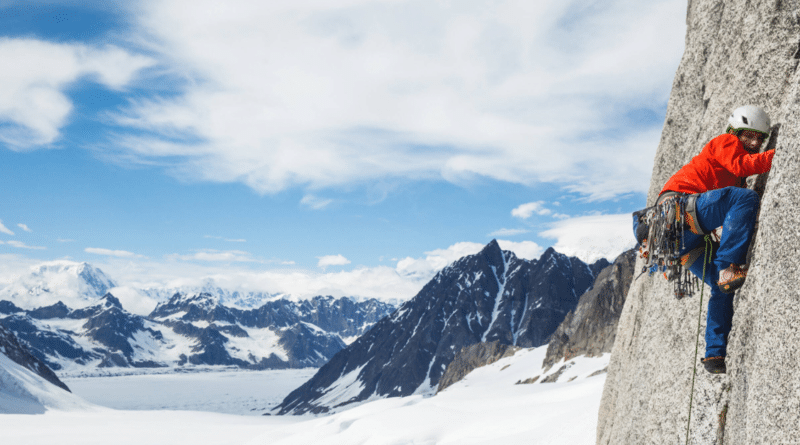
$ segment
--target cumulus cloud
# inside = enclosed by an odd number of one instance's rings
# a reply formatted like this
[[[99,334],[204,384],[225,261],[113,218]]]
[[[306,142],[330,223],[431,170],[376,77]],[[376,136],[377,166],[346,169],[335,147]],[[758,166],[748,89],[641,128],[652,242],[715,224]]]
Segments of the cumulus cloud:
[[[481,251],[485,246],[484,244],[469,242],[460,242],[443,249],[436,249],[425,253],[426,257],[418,258],[407,257],[398,261],[396,268],[398,273],[404,276],[426,281],[433,277],[437,272],[452,263],[465,256],[475,254]],[[514,252],[517,257],[530,260],[539,258],[545,249],[531,241],[516,242],[505,240],[498,240],[501,249]]]
[[[597,200],[635,191],[645,192],[661,125],[632,125],[632,114],[660,114],[667,101],[673,75],[682,54],[685,25],[685,2],[674,0],[643,2],[612,0],[592,4],[590,13],[579,0],[447,2],[349,0],[335,3],[304,0],[289,2],[230,1],[221,9],[215,0],[147,0],[138,5],[133,21],[137,39],[150,45],[168,72],[187,80],[180,95],[139,99],[115,118],[118,124],[136,129],[114,138],[113,150],[120,161],[168,164],[176,176],[222,182],[241,182],[264,194],[299,186],[313,190],[379,181],[388,178],[420,179],[441,178],[457,183],[478,176],[524,184],[553,182]],[[56,98],[40,133],[46,141],[69,106]],[[324,199],[308,197],[303,204],[315,209],[327,205]]]
[[[142,255],[138,255],[132,252],[121,250],[114,250],[102,248],[96,248],[90,247],[84,249],[85,252],[98,255],[109,256],[121,258],[142,258]]]
[[[517,257],[529,260],[538,259],[544,251],[544,249],[536,243],[531,241],[525,241],[517,242],[505,240],[498,240],[498,243],[501,249],[512,251]]]
[[[542,201],[538,201],[536,202],[532,202],[520,205],[512,210],[511,215],[523,219],[528,219],[535,213],[539,215],[548,215],[553,212],[543,206],[544,202]]]
[[[407,257],[398,261],[396,268],[399,273],[404,276],[421,279],[429,279],[438,271],[455,261],[464,256],[475,254],[485,246],[479,243],[469,242],[460,242],[443,249],[437,249],[427,252],[425,258],[417,258]]]
[[[31,232],[33,231],[26,225],[21,223],[16,225],[26,232],[32,233]]]
[[[350,264],[352,262],[340,254],[336,255],[330,255],[318,257],[318,267],[325,268],[329,266],[338,266]]]
[[[70,100],[64,91],[78,79],[89,78],[110,88],[119,89],[127,85],[137,71],[153,64],[153,60],[146,57],[131,54],[115,46],[95,47],[70,43],[51,43],[29,38],[0,38],[0,60],[14,60],[14,68],[0,71],[0,120],[6,125],[0,126],[0,141],[13,150],[26,150],[48,145],[55,141],[73,108]]]
[[[578,217],[564,220],[554,223],[549,230],[539,233],[543,237],[557,240],[553,247],[557,251],[572,256],[576,256],[585,262],[591,263],[601,258],[605,258],[612,262],[620,254],[636,244],[632,234],[630,214],[617,214],[613,215],[597,215]]]
[[[145,316],[149,314],[155,309],[159,302],[155,299],[142,293],[139,289],[137,289],[125,286],[115,287],[109,290],[115,297],[119,299],[123,307],[129,312]]]
[[[12,231],[3,225],[2,220],[0,220],[0,233],[2,233],[13,236],[15,234]]]

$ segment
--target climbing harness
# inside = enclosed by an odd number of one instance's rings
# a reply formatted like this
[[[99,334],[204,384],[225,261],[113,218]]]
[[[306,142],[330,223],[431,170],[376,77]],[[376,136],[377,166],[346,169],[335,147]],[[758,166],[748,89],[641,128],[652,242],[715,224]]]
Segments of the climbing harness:
[[[688,445],[693,399],[693,393],[697,371],[696,365],[699,346],[699,338],[701,323],[701,319],[703,304],[703,294],[704,286],[701,285],[700,300],[700,308],[698,314],[698,322],[697,327],[695,352],[693,362],[693,373],[690,394],[690,400],[688,414],[686,437],[685,445]],[[713,253],[713,244],[710,235],[705,235],[705,250],[703,266],[703,273],[702,282],[705,283],[706,265],[710,263]]]
[[[692,295],[699,285],[688,269],[702,253],[702,248],[695,249],[683,255],[679,255],[684,246],[683,237],[686,227],[694,234],[704,234],[697,221],[696,206],[697,195],[687,195],[675,192],[664,192],[655,205],[633,213],[635,235],[640,246],[638,255],[646,261],[641,273],[649,270],[651,274],[660,271],[667,280],[673,282],[674,295],[679,299]]]

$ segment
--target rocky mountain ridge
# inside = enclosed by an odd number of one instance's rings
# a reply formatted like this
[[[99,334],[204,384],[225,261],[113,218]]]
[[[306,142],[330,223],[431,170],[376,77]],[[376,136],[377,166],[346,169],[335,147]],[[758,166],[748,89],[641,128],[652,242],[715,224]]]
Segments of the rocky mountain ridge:
[[[208,294],[189,295],[175,294],[146,317],[127,312],[117,298],[108,293],[91,306],[73,310],[61,302],[32,310],[24,310],[7,301],[0,301],[0,325],[11,331],[41,360],[56,370],[73,372],[95,368],[122,367],[181,367],[198,365],[231,366],[248,369],[264,369],[320,366],[346,345],[343,340],[360,335],[378,320],[395,310],[392,306],[373,300],[358,303],[346,298],[319,297],[299,303],[282,300],[271,301],[256,309],[244,310],[228,307],[220,303],[219,298]]]
[[[368,332],[336,355],[308,382],[287,396],[276,410],[280,414],[324,413],[345,405],[377,397],[395,397],[421,393],[430,395],[434,392],[447,367],[461,349],[480,342],[494,342],[521,347],[542,346],[570,310],[574,309],[580,295],[591,285],[598,271],[609,264],[605,259],[591,265],[548,249],[539,260],[521,260],[511,252],[501,250],[494,239],[480,253],[464,257],[439,272],[415,297],[404,304],[392,315],[381,320]]]
[[[596,357],[612,351],[619,319],[623,308],[627,293],[633,278],[636,255],[636,250],[632,249],[621,254],[612,264],[601,271],[590,289],[582,295],[575,309],[568,314],[550,338],[543,366],[547,368],[562,360],[568,361],[574,357],[581,355]]]

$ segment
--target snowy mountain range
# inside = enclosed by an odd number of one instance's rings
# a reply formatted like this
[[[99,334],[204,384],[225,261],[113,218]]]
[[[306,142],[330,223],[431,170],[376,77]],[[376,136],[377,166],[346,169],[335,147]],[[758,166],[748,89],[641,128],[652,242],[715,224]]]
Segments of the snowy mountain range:
[[[157,367],[228,366],[250,369],[265,369],[319,367],[345,346],[347,341],[360,335],[379,319],[392,312],[395,307],[373,300],[355,302],[346,298],[319,297],[299,303],[281,299],[268,302],[258,308],[246,310],[228,307],[220,303],[219,298],[209,294],[186,295],[177,293],[147,316],[132,314],[124,309],[118,299],[109,292],[89,307],[73,309],[61,302],[31,310],[25,310],[8,301],[0,301],[0,325],[13,332],[32,353],[53,369],[69,373],[91,372],[93,368],[126,367],[151,368]]]
[[[599,271],[610,264],[604,259],[591,265],[548,249],[540,259],[530,261],[517,258],[512,252],[502,250],[494,239],[480,253],[462,258],[439,272],[415,297],[404,304],[392,315],[379,321],[371,330],[337,354],[317,372],[313,378],[287,396],[275,410],[280,414],[325,413],[342,406],[371,399],[433,393],[447,366],[464,347],[481,342],[499,341],[504,344],[530,348],[545,344],[567,314],[576,307],[579,298],[592,284]]]
[[[32,308],[55,304],[60,301],[72,307],[78,308],[90,305],[115,287],[116,283],[109,278],[102,270],[98,269],[87,263],[80,263],[64,260],[46,262],[32,268],[28,274],[19,277],[5,286],[0,285],[0,300],[7,300],[25,308]]]

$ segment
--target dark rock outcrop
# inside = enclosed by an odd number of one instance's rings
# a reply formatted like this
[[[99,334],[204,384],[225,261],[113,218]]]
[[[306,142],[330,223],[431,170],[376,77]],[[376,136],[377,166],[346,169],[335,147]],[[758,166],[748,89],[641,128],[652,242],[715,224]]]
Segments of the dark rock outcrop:
[[[544,344],[569,311],[573,310],[580,296],[595,280],[591,268],[576,258],[569,258],[549,248],[538,261],[519,260],[512,252],[502,251],[496,241],[491,241],[480,253],[462,258],[441,271],[412,299],[401,306],[394,314],[381,320],[369,331],[345,349],[338,353],[308,382],[287,396],[277,408],[281,414],[321,413],[340,406],[374,397],[392,397],[434,392],[445,370],[460,350],[475,343],[492,342],[523,347],[534,347]]]
[[[498,341],[486,343],[481,342],[464,348],[457,354],[452,362],[448,366],[439,382],[437,393],[442,391],[453,384],[461,380],[474,369],[491,364],[503,358],[514,355],[520,348],[511,345],[503,344]]]
[[[543,365],[548,368],[563,359],[567,360],[580,355],[592,357],[611,352],[616,336],[617,326],[633,276],[636,256],[636,250],[629,250],[618,257],[615,261],[600,272],[591,288],[582,295],[575,310],[569,313],[551,337]]]
[[[55,373],[43,362],[31,354],[18,340],[11,331],[0,325],[0,353],[4,354],[13,361],[40,376],[54,385],[66,391],[70,392],[69,388],[63,382],[59,380]]]

